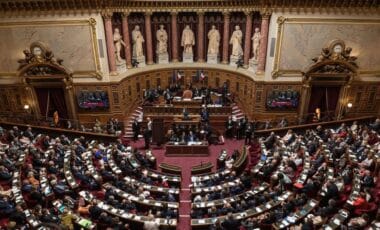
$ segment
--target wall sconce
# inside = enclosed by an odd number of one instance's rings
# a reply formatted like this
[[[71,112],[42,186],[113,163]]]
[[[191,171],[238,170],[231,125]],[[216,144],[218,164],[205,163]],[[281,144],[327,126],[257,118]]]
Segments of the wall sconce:
[[[347,102],[347,108],[350,109],[351,109],[353,105],[350,101],[348,104]]]
[[[29,115],[31,112],[30,105],[26,104],[25,104],[23,108],[24,108],[24,109]]]

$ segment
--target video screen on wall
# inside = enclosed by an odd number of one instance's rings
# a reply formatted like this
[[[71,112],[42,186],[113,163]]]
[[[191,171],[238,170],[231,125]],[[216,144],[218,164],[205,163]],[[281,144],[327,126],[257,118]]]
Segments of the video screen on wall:
[[[282,110],[291,109],[293,110],[298,108],[299,100],[299,92],[291,90],[286,90],[288,91],[269,91],[267,96],[266,105],[268,109],[277,109]]]
[[[108,93],[105,91],[98,90],[94,91],[82,90],[77,93],[77,99],[78,107],[83,110],[105,110],[109,108],[109,102]]]

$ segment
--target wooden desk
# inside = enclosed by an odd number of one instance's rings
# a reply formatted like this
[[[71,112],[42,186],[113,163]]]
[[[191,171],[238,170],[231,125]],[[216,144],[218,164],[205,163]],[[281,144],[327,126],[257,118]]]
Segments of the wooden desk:
[[[34,130],[33,131],[38,133],[40,132],[50,136],[51,137],[55,137],[59,136],[63,134],[69,137],[70,138],[76,138],[82,136],[83,136],[88,139],[93,139],[100,140],[107,143],[112,142],[116,142],[116,141],[119,137],[115,135],[111,135],[107,134],[91,132],[84,132],[75,130],[71,130],[59,128],[54,128],[41,126],[25,124],[15,123],[3,121],[0,121],[0,124],[3,128],[10,129],[14,126],[18,126],[21,130],[27,129],[25,128],[30,127]]]
[[[246,210],[242,212],[234,213],[233,214],[234,219],[239,220],[241,220],[252,217],[257,216],[270,210],[276,207],[281,204],[282,201],[288,200],[288,199],[292,194],[291,192],[287,191],[280,195],[277,200],[271,200],[259,206]],[[219,216],[215,218],[192,219],[191,220],[191,225],[192,229],[209,229],[210,224],[211,226],[217,219],[219,222],[223,222],[227,217],[228,216]]]
[[[192,175],[197,174],[207,173],[211,172],[212,168],[213,168],[213,164],[210,162],[204,164],[202,163],[199,165],[193,166],[191,169],[191,173]]]
[[[189,116],[189,119],[183,119],[183,117],[174,116],[174,124],[179,125],[188,125],[186,126],[191,125],[189,126],[193,125],[198,126],[198,125],[200,122],[200,117],[198,116]]]
[[[173,100],[172,103],[174,106],[181,106],[185,107],[192,106],[196,106],[200,107],[202,104],[202,100],[197,100],[191,99],[193,100]]]
[[[172,142],[170,142],[166,144],[166,150],[165,155],[168,156],[207,156],[209,155],[208,144],[207,142],[202,142],[202,144],[200,144],[188,145],[184,143],[180,143],[177,145]]]
[[[163,172],[168,173],[181,175],[182,169],[181,171],[181,167],[174,165],[167,164],[165,163],[161,163],[159,166]]]

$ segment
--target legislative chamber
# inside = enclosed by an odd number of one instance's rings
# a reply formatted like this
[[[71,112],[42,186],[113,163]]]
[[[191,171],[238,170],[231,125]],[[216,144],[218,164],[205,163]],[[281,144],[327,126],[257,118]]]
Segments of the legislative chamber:
[[[0,163],[0,229],[76,230],[87,229],[143,230],[174,229],[240,230],[269,229],[333,230],[337,229],[380,229],[380,2],[376,0],[158,0],[0,0]]]

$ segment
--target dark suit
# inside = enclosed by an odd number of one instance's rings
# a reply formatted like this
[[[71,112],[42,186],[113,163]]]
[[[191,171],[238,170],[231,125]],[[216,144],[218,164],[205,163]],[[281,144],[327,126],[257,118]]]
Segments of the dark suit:
[[[222,224],[222,225],[225,229],[232,230],[239,230],[240,224],[240,222],[234,219],[229,219],[225,220]]]
[[[133,135],[133,139],[134,141],[138,140],[138,136],[140,131],[140,124],[136,121],[135,120],[132,124]]]

